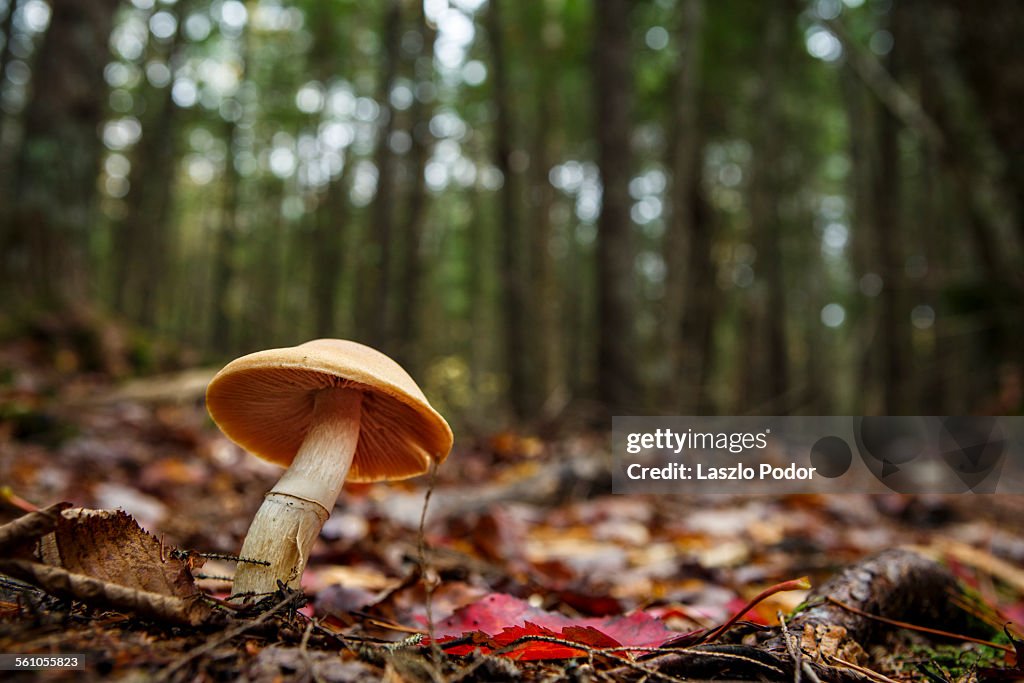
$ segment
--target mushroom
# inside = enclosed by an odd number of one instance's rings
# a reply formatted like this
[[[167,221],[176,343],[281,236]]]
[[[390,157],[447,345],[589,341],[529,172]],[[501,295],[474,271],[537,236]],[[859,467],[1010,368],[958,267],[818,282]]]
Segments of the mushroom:
[[[262,562],[239,562],[233,592],[236,597],[276,591],[278,580],[291,587],[297,587],[312,546],[335,503],[346,480],[360,482],[402,479],[420,475],[447,457],[454,437],[446,421],[432,408],[416,383],[395,361],[372,348],[347,340],[319,339],[292,347],[255,352],[230,362],[211,381],[205,395],[210,416],[227,437],[254,455],[288,468],[267,495],[252,522],[239,557]]]

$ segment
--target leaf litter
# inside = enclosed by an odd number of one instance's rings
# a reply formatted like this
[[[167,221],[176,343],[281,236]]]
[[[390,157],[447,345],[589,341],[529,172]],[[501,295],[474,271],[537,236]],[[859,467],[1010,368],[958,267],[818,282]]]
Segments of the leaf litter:
[[[316,680],[664,680],[716,676],[792,681],[797,670],[828,680],[864,680],[868,674],[902,680],[929,680],[919,667],[986,680],[1019,680],[1020,630],[1008,617],[1024,614],[1024,592],[1017,569],[1024,563],[1024,504],[999,496],[983,507],[958,497],[619,497],[610,495],[604,435],[579,433],[548,439],[510,432],[459,441],[450,466],[439,470],[420,551],[418,532],[426,481],[348,488],[315,549],[300,594],[282,590],[248,611],[224,604],[234,563],[229,560],[277,471],[244,455],[210,427],[203,410],[197,374],[133,384],[125,394],[103,375],[57,375],[7,350],[15,376],[0,395],[0,559],[0,651],[33,653],[88,652],[87,679],[152,677],[163,680],[274,680],[292,676]],[[836,595],[843,604],[909,627],[941,623],[947,631],[1002,645],[1006,650],[963,641],[952,664],[918,632],[854,614],[827,599]],[[817,589],[775,593],[749,607],[760,592],[808,573]],[[32,503],[74,502],[31,513]],[[901,545],[913,546],[915,552],[886,550]]]

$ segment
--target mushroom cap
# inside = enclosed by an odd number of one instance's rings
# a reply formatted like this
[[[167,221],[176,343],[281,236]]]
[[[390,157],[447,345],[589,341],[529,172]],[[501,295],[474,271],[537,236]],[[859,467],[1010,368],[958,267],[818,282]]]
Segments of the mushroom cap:
[[[364,482],[409,478],[427,472],[432,462],[443,462],[452,447],[453,437],[448,423],[433,409],[416,383],[395,361],[380,352],[356,342],[333,339],[318,339],[293,347],[266,350],[243,356],[229,363],[211,380],[206,393],[207,408],[216,425],[233,441],[256,456],[286,467],[290,465],[310,428],[316,392],[327,387],[342,387],[363,391],[359,440],[347,481]]]

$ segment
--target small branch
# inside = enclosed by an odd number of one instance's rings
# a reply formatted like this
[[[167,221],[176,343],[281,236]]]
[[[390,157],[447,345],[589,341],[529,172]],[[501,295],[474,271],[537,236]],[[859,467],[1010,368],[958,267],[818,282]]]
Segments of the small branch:
[[[738,620],[762,601],[774,594],[794,590],[808,590],[812,587],[806,576],[802,578],[788,581],[769,587],[750,600],[742,609],[738,611],[727,621],[722,625],[704,635],[699,642],[711,642],[718,638],[731,628]]]
[[[156,676],[156,680],[161,682],[170,680],[180,669],[193,660],[217,648],[244,633],[263,624],[285,607],[292,603],[295,598],[293,594],[286,591],[286,597],[271,608],[254,619],[248,621],[226,632],[218,638],[209,641],[187,653],[184,657],[173,664]]]
[[[0,571],[33,584],[56,596],[79,600],[94,606],[109,607],[134,613],[140,616],[180,624],[195,626],[207,620],[213,613],[209,605],[199,600],[189,600],[131,588],[92,577],[67,571],[61,568],[23,560],[2,560],[0,564]]]
[[[880,683],[900,683],[900,682],[874,671],[834,656],[831,656],[830,660],[865,676]]]
[[[434,623],[432,611],[432,599],[434,588],[427,562],[425,531],[428,507],[436,484],[438,467],[437,461],[431,463],[430,477],[421,512],[418,530],[418,549],[420,569],[420,574],[423,581],[425,600],[425,609],[427,621],[427,633],[431,643],[431,651],[433,655],[434,675],[437,680],[440,675],[439,666],[441,652],[436,643],[434,636]]]
[[[849,63],[857,75],[889,110],[906,125],[916,130],[937,149],[943,148],[946,143],[940,128],[925,111],[919,102],[907,92],[880,62],[877,58],[865,51],[852,37],[841,22],[833,19],[827,19],[821,21],[841,42],[847,54]]]
[[[71,507],[71,503],[61,502],[37,511],[30,512],[0,527],[0,548],[6,548],[18,542],[34,540],[54,530],[58,517],[62,511]]]
[[[787,649],[794,663],[794,683],[801,683],[802,675],[806,675],[808,679],[812,683],[822,683],[808,663],[803,661],[803,653],[798,643],[796,636],[790,633],[783,614],[780,609],[777,614],[782,632],[786,642]]]
[[[1013,647],[954,633],[894,620],[867,612],[845,603],[833,597],[829,596],[824,598],[829,602],[845,610],[857,615],[896,627],[920,632],[956,640],[970,642],[1001,650],[1011,654],[1016,651]]]

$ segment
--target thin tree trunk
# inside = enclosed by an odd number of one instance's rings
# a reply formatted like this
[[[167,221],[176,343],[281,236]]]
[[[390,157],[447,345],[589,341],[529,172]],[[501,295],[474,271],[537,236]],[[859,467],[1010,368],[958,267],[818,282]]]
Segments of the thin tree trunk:
[[[597,241],[598,315],[598,347],[597,372],[599,400],[610,414],[627,414],[638,407],[637,364],[633,314],[634,306],[633,248],[631,230],[629,185],[632,166],[630,144],[631,131],[630,10],[632,3],[627,0],[605,0],[594,4],[596,25],[593,53],[593,70],[599,170],[603,189]]]
[[[237,273],[238,216],[239,206],[239,175],[232,162],[236,148],[237,127],[234,121],[226,121],[223,134],[228,142],[228,158],[225,164],[219,222],[213,245],[213,277],[211,291],[210,349],[233,350],[234,346],[231,336],[235,314],[231,304],[231,296]]]
[[[538,389],[545,402],[560,385],[559,360],[561,356],[561,337],[558,326],[560,303],[555,277],[555,261],[552,249],[552,226],[551,212],[554,201],[554,189],[548,178],[548,171],[552,164],[551,150],[554,144],[552,103],[555,99],[548,75],[551,67],[543,59],[539,65],[537,106],[531,157],[531,183],[532,227],[530,240],[532,255],[531,263],[532,299],[536,304],[536,332],[532,355],[536,361],[536,379]]]
[[[499,229],[501,233],[501,282],[504,313],[504,355],[508,384],[508,399],[514,415],[521,419],[531,416],[534,408],[529,385],[526,294],[521,262],[522,251],[520,235],[522,228],[519,211],[519,177],[510,164],[513,150],[512,129],[513,114],[511,110],[508,74],[503,35],[502,14],[503,1],[491,0],[487,18],[488,36],[491,44],[494,97],[496,113],[494,140],[495,163],[505,180],[499,192]]]
[[[1004,158],[1003,180],[1014,215],[1013,220],[1018,236],[1018,248],[1024,248],[1024,128],[1020,121],[1020,104],[1024,99],[1024,56],[1019,48],[1024,29],[1024,18],[1018,0],[990,0],[982,9],[967,0],[951,0],[957,12],[959,62],[968,75],[967,84],[978,98],[978,110]]]
[[[133,152],[125,217],[114,229],[113,254],[114,268],[113,297],[116,308],[144,326],[152,327],[158,318],[157,303],[158,290],[163,282],[169,256],[171,211],[174,195],[173,174],[160,182],[156,179],[174,167],[177,157],[177,120],[180,113],[171,96],[170,84],[149,90],[142,95],[147,102],[142,137]],[[183,16],[188,8],[181,2],[168,9],[178,20],[178,29],[170,46],[151,45],[154,57],[166,58],[172,68],[182,61]]]
[[[665,306],[667,313],[665,346],[673,355],[665,394],[670,406],[679,406],[683,415],[696,414],[702,402],[702,373],[709,350],[710,330],[716,289],[710,251],[712,239],[711,224],[699,210],[701,186],[701,134],[699,101],[701,64],[700,59],[704,17],[704,0],[685,0],[681,10],[680,25],[677,32],[680,47],[675,78],[673,112],[669,128],[673,135],[668,165],[671,170],[668,203],[670,212],[665,240],[666,285]]]
[[[311,249],[312,270],[310,284],[310,299],[313,305],[313,330],[316,337],[338,337],[339,281],[343,268],[346,226],[350,222],[352,210],[348,200],[354,165],[351,150],[346,150],[344,167],[338,177],[330,182],[315,211]],[[309,59],[311,67],[319,80],[326,85],[345,63],[340,46],[345,45],[345,37],[335,19],[334,8],[327,4],[315,4],[310,10],[314,40]]]
[[[24,114],[24,131],[16,162],[8,233],[9,247],[4,249],[5,271],[24,286],[18,290],[36,299],[57,305],[81,299],[89,293],[87,273],[87,244],[94,218],[96,180],[102,149],[97,131],[104,117],[107,88],[102,75],[108,60],[109,37],[118,0],[83,0],[52,3],[50,24],[39,49],[34,70],[32,95]]]
[[[344,245],[344,227],[350,218],[351,210],[347,200],[353,163],[350,157],[338,178],[330,184],[327,197],[323,198],[314,216],[313,265],[311,284],[311,298],[314,309],[314,329],[316,337],[338,337],[337,313],[338,305],[338,276],[343,267]]]
[[[393,268],[391,254],[392,244],[393,212],[395,197],[394,155],[389,144],[394,127],[395,110],[390,106],[390,94],[396,76],[401,44],[401,0],[390,0],[385,12],[382,33],[381,68],[378,85],[377,101],[380,108],[379,117],[380,123],[374,158],[377,171],[376,191],[370,209],[369,237],[364,247],[360,279],[362,292],[358,302],[358,318],[359,334],[372,345],[390,350],[390,312],[392,304],[390,291]]]
[[[397,343],[396,348],[398,360],[406,367],[416,370],[421,359],[416,352],[419,347],[419,310],[422,300],[419,294],[424,266],[421,255],[422,236],[429,200],[425,179],[425,169],[433,143],[429,125],[432,114],[431,108],[420,98],[416,98],[412,105],[410,131],[413,139],[408,162],[411,183],[405,214],[400,228],[402,251],[400,255],[400,287],[396,303],[395,327]],[[422,4],[420,2],[417,22],[424,54],[412,57],[413,82],[421,82],[430,78],[433,61],[433,48],[436,32],[426,20]]]
[[[752,241],[756,248],[756,278],[750,303],[750,315],[755,324],[754,332],[746,335],[747,356],[751,361],[752,374],[747,376],[744,382],[751,398],[745,409],[774,414],[784,413],[789,389],[789,369],[786,330],[786,308],[781,246],[783,227],[779,205],[782,194],[779,178],[783,120],[779,102],[782,70],[786,47],[786,26],[788,6],[771,4],[764,7],[767,13],[760,52],[759,66],[761,78],[754,106],[758,116],[754,142],[752,176],[750,185],[751,199]]]
[[[876,340],[880,345],[882,359],[883,410],[885,414],[897,415],[909,410],[908,395],[911,376],[909,346],[909,317],[905,302],[904,253],[904,228],[901,207],[904,192],[901,181],[899,144],[900,122],[892,112],[880,104],[879,124],[877,132],[878,162],[873,193],[875,208],[874,226],[883,286],[880,296],[880,329]],[[902,26],[899,6],[893,6],[890,28],[896,41],[900,40]],[[898,50],[903,49],[897,45],[889,55],[889,72],[898,80]]]
[[[11,59],[11,46],[14,33],[14,16],[18,6],[17,0],[8,0],[7,7],[7,12],[3,20],[3,24],[0,30],[3,34],[3,45],[0,49],[0,90],[7,81],[5,76],[6,68]],[[3,153],[4,132],[7,116],[4,112],[0,117],[0,165],[6,161],[6,157]],[[0,184],[0,197],[6,196],[8,188]]]

